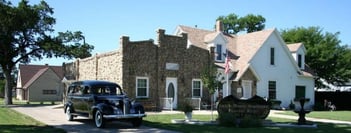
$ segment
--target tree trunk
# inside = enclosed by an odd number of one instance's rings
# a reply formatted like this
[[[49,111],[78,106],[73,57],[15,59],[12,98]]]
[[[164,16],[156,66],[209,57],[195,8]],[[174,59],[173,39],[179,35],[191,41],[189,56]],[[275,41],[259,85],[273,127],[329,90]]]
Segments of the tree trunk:
[[[5,76],[6,81],[5,84],[5,100],[4,98],[5,105],[9,105],[13,104],[12,101],[12,82],[13,84],[11,74],[12,69],[5,69],[7,68],[3,69]]]

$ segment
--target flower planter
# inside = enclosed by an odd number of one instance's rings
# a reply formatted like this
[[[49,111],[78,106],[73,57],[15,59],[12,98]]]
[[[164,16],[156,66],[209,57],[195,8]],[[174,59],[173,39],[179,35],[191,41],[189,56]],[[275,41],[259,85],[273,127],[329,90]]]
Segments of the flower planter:
[[[293,102],[294,102],[295,108],[294,110],[297,111],[301,110],[301,108],[300,99],[296,99],[296,97]],[[310,110],[312,109],[307,106],[309,105],[305,103],[307,103],[311,100],[307,98],[303,98],[304,100],[304,105],[303,109],[306,110]]]
[[[271,105],[271,109],[281,110],[282,109],[281,106],[281,101],[274,99],[272,100],[270,100]]]
[[[185,115],[185,120],[187,121],[191,121],[192,117],[192,112],[186,112],[184,113]]]

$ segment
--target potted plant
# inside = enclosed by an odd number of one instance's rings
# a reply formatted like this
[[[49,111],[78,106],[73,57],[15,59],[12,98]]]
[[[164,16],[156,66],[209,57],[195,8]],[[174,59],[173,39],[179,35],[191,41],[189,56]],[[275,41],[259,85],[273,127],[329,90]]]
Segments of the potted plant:
[[[190,102],[189,100],[183,100],[185,101],[181,102],[180,107],[179,105],[180,110],[184,112],[186,121],[190,121],[192,119],[192,115],[193,107]]]
[[[269,101],[271,105],[271,109],[275,109],[279,110],[282,109],[280,105],[281,105],[281,101],[276,99],[270,99]]]

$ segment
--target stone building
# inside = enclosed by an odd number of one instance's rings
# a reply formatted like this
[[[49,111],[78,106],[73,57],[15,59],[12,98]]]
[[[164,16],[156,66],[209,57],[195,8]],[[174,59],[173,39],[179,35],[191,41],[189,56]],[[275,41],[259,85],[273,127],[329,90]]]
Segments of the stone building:
[[[203,48],[195,46],[187,46],[188,37],[186,33],[181,34],[178,36],[165,34],[165,30],[159,29],[157,32],[158,36],[156,41],[151,40],[141,41],[130,41],[129,37],[123,36],[120,39],[120,47],[118,50],[96,55],[95,56],[83,59],[79,59],[71,63],[64,63],[63,68],[65,74],[66,82],[73,80],[106,80],[115,82],[119,84],[129,96],[145,104],[154,103],[157,108],[177,108],[179,101],[186,98],[201,98],[202,101],[209,103],[209,95],[207,89],[202,88],[202,83],[200,77],[201,73],[213,62],[211,55],[214,55],[213,48],[211,53],[210,47]],[[172,98],[173,103],[172,107],[169,103],[171,99]],[[170,98],[165,100],[164,98]]]
[[[174,35],[166,35],[164,30],[161,29],[157,31],[157,40],[137,41],[130,41],[128,37],[120,37],[120,47],[118,50],[104,53],[63,65],[65,76],[65,82],[69,83],[70,80],[106,80],[115,82],[121,85],[128,95],[137,100],[142,102],[146,105],[153,104],[159,108],[176,108],[181,99],[189,98],[196,99],[201,99],[201,102],[209,104],[210,100],[207,88],[204,88],[200,77],[202,72],[208,67],[214,63],[217,68],[217,80],[222,83],[215,95],[218,97],[232,95],[240,98],[247,99],[255,95],[281,101],[282,107],[287,108],[293,99],[304,97],[311,99],[310,106],[314,104],[314,78],[313,73],[305,63],[306,50],[302,43],[288,45],[284,42],[279,33],[276,29],[270,29],[244,34],[237,35],[227,34],[223,32],[223,27],[220,21],[217,21],[215,30],[208,30],[179,25],[176,29]],[[230,72],[225,72],[226,65]],[[173,102],[173,107],[170,103]]]

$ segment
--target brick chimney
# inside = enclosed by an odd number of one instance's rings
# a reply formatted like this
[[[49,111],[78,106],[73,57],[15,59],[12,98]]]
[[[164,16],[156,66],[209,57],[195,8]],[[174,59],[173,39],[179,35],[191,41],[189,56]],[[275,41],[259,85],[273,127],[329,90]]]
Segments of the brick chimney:
[[[216,22],[216,32],[223,32],[223,25],[222,21],[218,20]]]

